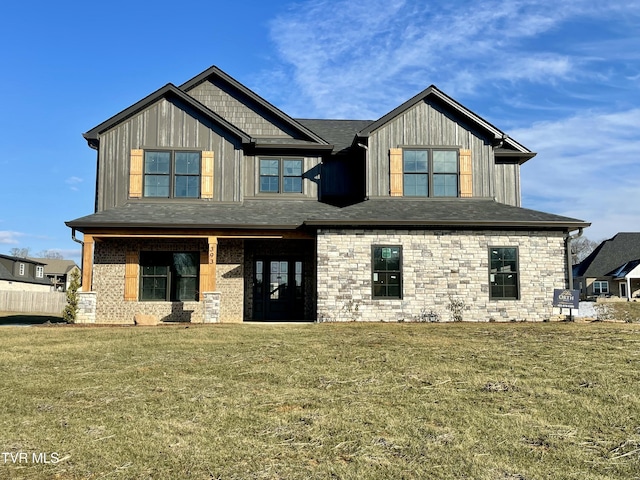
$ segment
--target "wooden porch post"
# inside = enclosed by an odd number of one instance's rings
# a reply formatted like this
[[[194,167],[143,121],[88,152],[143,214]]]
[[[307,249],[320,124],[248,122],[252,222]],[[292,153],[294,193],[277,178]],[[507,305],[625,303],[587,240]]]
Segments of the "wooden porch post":
[[[92,291],[92,281],[93,259],[93,255],[94,239],[92,235],[85,234],[83,239],[82,256],[82,292],[88,292]]]
[[[218,241],[217,237],[208,237],[208,252],[201,252],[200,267],[200,292],[199,296],[200,300],[204,299],[203,292],[213,292],[216,288],[216,275],[217,249]]]

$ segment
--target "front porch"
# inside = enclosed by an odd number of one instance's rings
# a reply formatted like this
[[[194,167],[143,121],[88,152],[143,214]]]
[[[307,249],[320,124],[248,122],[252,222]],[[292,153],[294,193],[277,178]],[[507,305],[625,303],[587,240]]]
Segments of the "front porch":
[[[255,235],[229,233],[212,235],[207,231],[205,235],[156,233],[142,234],[85,233],[83,249],[83,275],[79,317],[78,322],[113,324],[132,324],[136,314],[150,315],[162,322],[220,323],[239,323],[245,321],[315,321],[315,240],[311,235],[294,232],[271,232]]]

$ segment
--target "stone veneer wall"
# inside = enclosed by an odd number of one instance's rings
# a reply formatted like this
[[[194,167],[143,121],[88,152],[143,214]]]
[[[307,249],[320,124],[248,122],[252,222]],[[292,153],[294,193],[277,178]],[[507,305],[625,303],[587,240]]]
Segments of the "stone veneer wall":
[[[452,299],[464,302],[465,307],[462,313],[463,321],[543,321],[553,318],[553,288],[566,288],[566,259],[563,233],[557,232],[483,231],[432,230],[428,231],[390,230],[350,230],[328,229],[318,231],[317,245],[318,267],[318,321],[424,321],[431,312],[437,313],[441,322],[453,319],[448,308]],[[371,245],[402,245],[403,299],[372,299]],[[518,247],[519,256],[520,300],[489,300],[489,247],[511,247]]]
[[[97,296],[95,292],[84,292],[78,291],[78,308],[76,316],[76,323],[96,323],[96,316]]]

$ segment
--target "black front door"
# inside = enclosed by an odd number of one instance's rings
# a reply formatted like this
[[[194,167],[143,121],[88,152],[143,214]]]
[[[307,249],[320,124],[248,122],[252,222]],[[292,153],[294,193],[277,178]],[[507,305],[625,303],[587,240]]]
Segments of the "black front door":
[[[259,259],[255,261],[254,270],[254,320],[260,320],[273,321],[302,320],[304,316],[303,271],[303,263],[301,259],[279,257]]]

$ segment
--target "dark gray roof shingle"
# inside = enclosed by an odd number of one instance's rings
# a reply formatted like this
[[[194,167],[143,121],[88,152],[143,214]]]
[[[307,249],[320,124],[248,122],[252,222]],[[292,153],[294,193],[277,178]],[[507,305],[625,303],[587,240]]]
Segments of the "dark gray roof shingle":
[[[330,144],[334,145],[333,153],[338,153],[350,147],[357,133],[373,122],[372,120],[341,120],[319,119],[296,119],[298,122],[316,133]]]
[[[48,278],[36,278],[28,276],[16,276],[1,263],[0,264],[0,280],[23,283],[46,285],[51,285],[51,284]],[[0,254],[0,257],[11,260],[13,262],[27,263],[44,266],[44,263],[37,261],[37,260]]]
[[[502,204],[489,199],[421,199],[380,198],[366,201],[342,208],[311,200],[247,200],[243,203],[231,204],[196,202],[133,202],[120,207],[108,210],[67,222],[68,226],[81,230],[94,227],[103,228],[129,227],[146,228],[177,228],[192,229],[196,228],[245,229],[259,228],[266,229],[294,229],[306,226],[354,226],[410,226],[423,227],[446,226],[491,228],[519,227],[564,229],[584,227],[590,225],[580,220]]]
[[[586,258],[578,265],[575,271],[575,276],[594,278],[605,276],[622,266],[626,263],[635,260],[640,259],[640,233],[636,232],[622,232],[617,234],[612,238],[604,241]]]

